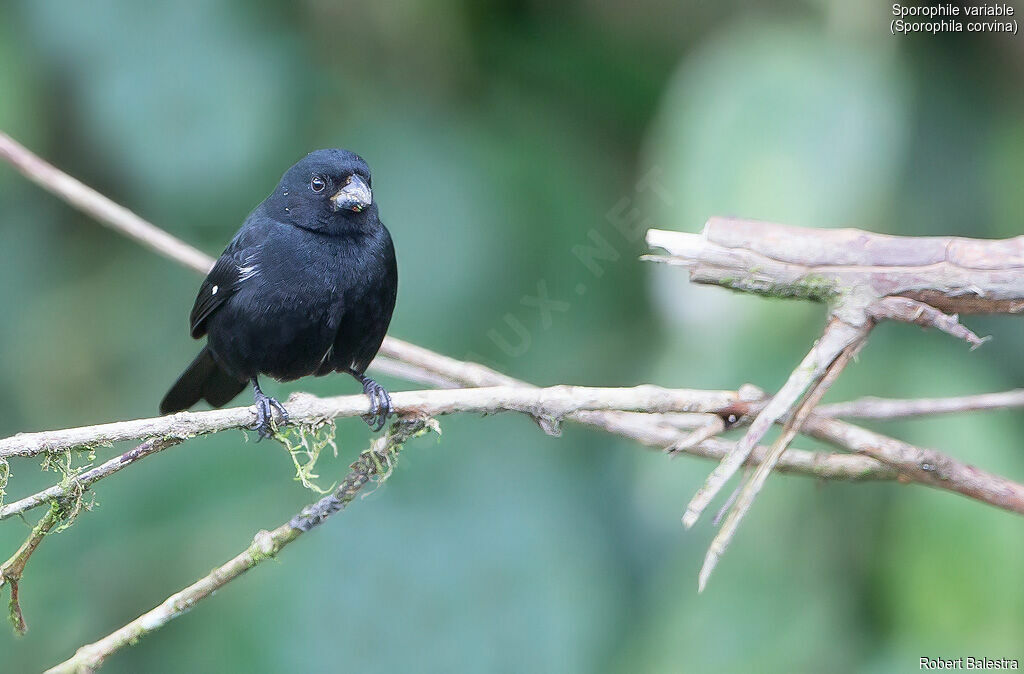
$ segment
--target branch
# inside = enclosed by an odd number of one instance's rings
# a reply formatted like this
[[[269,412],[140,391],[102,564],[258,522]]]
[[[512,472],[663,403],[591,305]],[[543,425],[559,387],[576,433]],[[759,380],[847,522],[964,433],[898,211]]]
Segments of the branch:
[[[73,657],[47,671],[52,674],[91,672],[98,668],[114,653],[159,629],[249,570],[280,553],[285,547],[331,515],[344,509],[368,482],[386,479],[403,444],[412,438],[437,426],[429,418],[417,418],[396,422],[384,436],[379,437],[351,464],[349,473],[337,488],[318,502],[305,508],[288,522],[271,531],[259,531],[247,549],[196,582],[168,598],[156,607],[100,640],[79,648]]]
[[[815,412],[817,416],[849,419],[854,418],[884,420],[991,410],[1024,408],[1024,389],[1016,389],[1011,391],[955,397],[910,399],[892,399],[873,397],[867,397],[852,401],[819,406]]]
[[[842,352],[830,363],[822,376],[811,388],[793,415],[786,422],[782,433],[773,445],[766,459],[757,467],[752,476],[739,492],[721,528],[710,545],[698,578],[698,592],[702,592],[712,572],[734,536],[742,519],[746,515],[775,465],[798,433],[811,413],[848,363],[862,346],[867,336],[865,329],[857,339],[848,344]],[[780,396],[776,394],[769,406],[779,400]],[[762,411],[755,423],[765,415]],[[819,343],[825,342],[824,337]]]
[[[184,412],[168,416],[33,433],[22,433],[0,440],[0,460],[15,456],[28,457],[46,453],[109,445],[116,442],[145,440],[142,444],[102,464],[36,493],[0,507],[0,520],[7,519],[77,491],[81,493],[99,480],[110,476],[136,462],[192,437],[226,430],[248,428],[254,419],[253,408],[240,407],[199,412]],[[574,410],[614,409],[713,410],[732,407],[742,401],[742,394],[726,391],[671,390],[653,386],[615,389],[561,386],[546,389],[507,386],[485,388],[393,393],[392,401],[397,414],[439,416],[458,412],[493,413],[508,411],[527,413],[556,425],[562,417],[575,418]],[[292,423],[315,425],[329,419],[362,415],[368,411],[368,399],[360,395],[320,398],[306,394],[295,394],[286,404]],[[827,459],[820,462],[812,461],[810,456],[786,456],[786,468],[794,472],[845,479],[890,479],[884,466]],[[645,424],[621,420],[624,435],[629,428],[635,436]],[[708,456],[708,449],[692,448],[689,452],[698,456]]]
[[[873,459],[895,471],[895,478],[904,483],[916,483],[953,492],[1008,511],[1024,514],[1024,486],[957,460],[937,450],[919,447],[905,442],[822,414],[831,405],[816,408],[802,425],[801,433],[828,443],[842,450]],[[968,396],[961,399],[882,400],[885,404],[896,403],[895,411],[899,411],[903,404],[919,406],[927,412],[931,411],[933,402],[943,407],[941,411],[958,411],[952,406],[958,402],[968,405],[986,403],[992,404],[978,409],[995,409],[994,403],[1002,394],[987,394],[983,396]],[[732,428],[747,424],[764,406],[764,401],[738,403],[729,410],[738,417]],[[752,466],[762,464],[767,457],[752,458],[768,450],[759,446],[746,465]],[[840,403],[835,407],[851,405],[856,411],[864,400]],[[832,456],[851,457],[851,453]],[[786,471],[780,460],[779,469]],[[658,416],[671,418],[670,413]],[[787,450],[782,457],[788,456],[791,450]]]
[[[649,245],[667,250],[668,256],[649,256],[645,259],[689,267],[690,280],[768,296],[808,299],[828,304],[830,317],[824,334],[774,397],[758,411],[744,437],[720,463],[692,499],[682,521],[689,528],[740,466],[769,427],[785,418],[789,421],[772,451],[739,494],[726,522],[710,546],[698,583],[701,589],[771,470],[773,458],[779,457],[819,401],[822,393],[864,342],[877,321],[894,320],[935,328],[978,347],[985,341],[960,323],[957,313],[1017,313],[1024,310],[1024,236],[997,242],[949,237],[910,238],[879,235],[857,230],[814,230],[743,220],[711,218],[700,235],[652,230],[646,234]],[[886,446],[900,460],[895,463],[924,483],[949,485],[960,481],[959,492],[984,495],[1002,507],[1021,511],[1014,483],[986,474],[979,481],[977,471],[942,455],[943,480],[930,480],[910,458],[920,459],[922,451],[904,443]],[[849,436],[857,428],[827,421],[828,430],[845,429],[846,433],[831,433],[837,444],[865,438]],[[884,453],[863,451],[879,459]]]
[[[669,249],[670,257],[650,258],[693,267],[692,280],[761,294],[804,298],[830,302],[833,320],[842,324],[832,334],[862,330],[865,337],[874,321],[890,318],[941,329],[977,345],[983,341],[946,313],[1024,312],[1024,237],[1002,241],[943,238],[903,239],[850,230],[818,231],[758,223],[712,219],[702,236],[651,230],[648,242]],[[609,401],[551,400],[512,398],[494,401],[493,409],[482,403],[436,411],[436,415],[458,411],[518,411],[531,415],[546,432],[557,435],[562,418],[606,430],[643,444],[725,461],[730,466],[770,464],[777,458],[779,469],[835,479],[904,479],[946,488],[1017,511],[1016,490],[1024,487],[955,462],[942,454],[900,443],[874,455],[862,446],[863,456],[829,455],[786,449],[789,439],[769,450],[755,444],[771,424],[797,419],[784,433],[794,434],[805,409],[793,410],[800,398],[809,401],[833,361],[827,333],[815,348],[824,359],[813,364],[810,377],[797,369],[779,395],[766,403],[762,394],[689,391],[695,395],[732,394],[736,400],[714,411],[722,423],[693,425],[695,409],[621,407]],[[252,410],[240,409],[170,416],[176,425],[169,435],[148,435],[164,421],[151,419],[40,434],[24,434],[0,441],[0,459],[73,446],[94,431],[92,442],[104,444],[122,439],[148,439],[133,450],[54,487],[0,509],[0,519],[64,496],[67,489],[81,489],[192,435],[245,426],[252,420]],[[110,227],[133,238],[162,255],[206,274],[213,260],[43,161],[8,137],[0,133],[0,156],[37,184]],[[556,389],[538,389],[479,364],[461,362],[388,336],[372,368],[432,386],[527,387],[537,396]],[[310,422],[365,413],[368,405],[357,397],[321,399],[300,395],[288,405],[309,405]],[[958,403],[892,401],[888,411],[903,409],[900,415],[941,413],[976,404],[987,410],[1003,404],[962,400]],[[865,440],[856,427],[831,426],[831,435],[814,426],[820,436],[840,447],[852,447]],[[719,440],[713,435],[752,419],[753,424],[739,444]],[[956,479],[935,480],[919,463],[914,471],[910,455],[928,458]],[[851,410],[864,412],[867,401],[855,401]],[[839,352],[863,339],[847,334],[848,343]],[[697,430],[681,438],[679,428],[687,426]],[[596,391],[640,391],[636,389],[592,389]],[[878,435],[874,441],[900,442]],[[806,421],[820,423],[817,412]],[[965,482],[972,470],[975,485]],[[894,461],[899,448],[904,462]],[[425,395],[425,391],[397,395]]]
[[[861,455],[829,454],[790,449],[783,453],[778,466],[780,471],[829,479],[853,480],[864,479],[880,480],[899,479],[905,482],[918,482],[919,470],[911,473],[893,468],[894,456],[889,453],[870,454],[870,448],[864,443],[854,443],[838,434],[815,436],[840,448]],[[831,407],[836,407],[833,416],[864,416],[870,419],[878,400],[893,411],[892,415],[877,418],[895,418],[973,410],[1024,407],[1024,389],[1017,391],[950,398],[918,399],[863,399],[815,409],[812,420],[818,418]],[[567,419],[592,426],[653,448],[662,449],[685,446],[671,413],[657,414],[582,411],[567,415]],[[448,381],[466,385],[486,385],[512,379],[497,372],[489,379],[490,368],[451,359],[411,345],[410,351],[400,354],[411,363],[403,366],[404,375],[419,382]],[[959,493],[994,506],[1024,514],[1024,509],[1013,501],[1002,498],[999,494],[1024,490],[1024,486],[964,464],[959,474],[974,476],[971,482],[945,484],[931,479],[923,480],[922,484]],[[732,429],[749,421],[765,407],[764,394],[757,387],[745,385],[736,392],[737,402],[719,411],[719,417],[734,417],[727,426]],[[693,456],[720,461],[735,450],[736,443],[710,438],[697,445],[679,450]],[[925,450],[874,432],[873,438],[882,446],[912,448],[932,457],[934,465],[944,464],[949,458],[933,450]],[[745,465],[756,466],[763,461],[768,451],[766,447],[756,446]],[[846,463],[855,459],[872,459],[872,463]],[[863,430],[846,423],[848,429]]]
[[[786,450],[779,459],[778,468],[781,472],[815,477],[820,479],[860,481],[869,480],[894,480],[900,477],[899,472],[887,465],[870,457],[850,454],[815,452],[791,448]],[[628,413],[581,412],[580,415],[601,416],[593,422],[604,430],[627,437],[645,446],[660,449],[676,447],[680,440],[680,432],[672,427],[658,425],[638,426]],[[719,461],[734,450],[736,443],[716,438],[708,438],[693,446],[682,450],[692,456]],[[746,465],[755,466],[764,461],[771,449],[758,445],[751,453]]]
[[[987,240],[952,237],[903,237],[883,235],[852,229],[813,229],[746,220],[711,217],[701,235],[649,229],[646,240],[650,246],[667,250],[669,256],[649,256],[645,259],[689,267],[691,282],[716,285],[767,296],[799,298],[827,302],[857,286],[877,297],[906,297],[947,313],[971,314],[986,313],[1016,314],[1024,311],[1024,236],[1001,240]]]
[[[800,397],[823,377],[826,371],[841,354],[853,345],[861,343],[870,328],[869,324],[851,325],[841,320],[835,319],[829,324],[822,338],[818,341],[779,391],[755,418],[746,434],[737,444],[734,452],[729,455],[719,464],[694,496],[687,508],[682,520],[687,529],[692,527],[703,511],[726,483],[744,463],[753,447],[776,422],[783,418]]]
[[[465,389],[396,392],[391,395],[394,410],[400,415],[421,414],[436,416],[460,412],[488,414],[511,411],[525,413],[556,421],[581,410],[623,410],[663,412],[713,412],[739,403],[737,392],[667,389],[650,385],[629,388],[605,388],[566,386],[543,388],[505,386]],[[255,412],[251,406],[197,412],[183,412],[172,415],[59,430],[19,434],[0,440],[0,459],[15,456],[34,456],[42,453],[94,447],[129,440],[140,440],[153,437],[183,439],[225,430],[247,428],[254,422]],[[295,394],[285,406],[294,424],[311,424],[334,418],[362,416],[369,412],[369,400],[364,394],[321,398],[307,394]]]
[[[27,178],[42,188],[54,194],[99,222],[135,240],[144,246],[205,275],[212,268],[214,260],[198,250],[176,238],[43,160],[6,134],[0,131],[0,159],[5,160]]]
[[[812,416],[805,424],[804,430],[814,437],[876,459],[894,468],[908,480],[950,491],[1020,514],[1024,514],[1024,486],[956,460],[938,451],[915,446],[842,421]]]
[[[783,472],[843,480],[883,480],[898,479],[904,482],[918,482],[919,471],[901,471],[893,466],[895,456],[881,451],[872,455],[866,443],[852,443],[851,437],[815,435],[839,448],[862,455],[835,454],[789,449],[782,454],[777,468]],[[566,419],[593,426],[656,449],[675,449],[702,458],[720,461],[735,451],[736,443],[709,438],[692,447],[686,447],[687,436],[680,435],[675,414],[646,414],[586,411],[569,414]],[[960,410],[1011,408],[1024,405],[1024,390],[957,398],[948,398],[882,401],[900,413],[888,418],[926,414],[952,413]],[[971,475],[972,481],[943,483],[932,479],[922,480],[922,484],[959,493],[994,506],[1024,514],[1024,508],[1013,500],[1003,498],[1001,494],[1024,490],[1024,486],[960,463],[962,476]],[[435,380],[454,381],[458,384],[487,383],[510,379],[498,373],[494,380],[487,380],[487,368],[440,356],[435,359],[425,357],[414,364],[403,366],[403,371],[413,380],[428,383]],[[765,407],[764,394],[754,386],[744,385],[736,394],[738,401],[720,411],[718,415],[727,419],[729,429],[748,423]],[[944,464],[951,459],[933,450],[924,450],[874,432],[873,437],[880,447],[912,448],[933,457],[933,465]],[[764,460],[769,450],[757,445],[744,465],[757,466]],[[868,411],[875,399],[863,399],[838,405],[850,405],[853,412]],[[473,379],[459,380],[460,373],[458,364],[467,365]],[[820,412],[830,406],[815,409],[812,420],[821,416]],[[847,463],[854,459],[870,459],[871,463]],[[687,419],[686,429],[693,429],[693,420]],[[848,429],[862,430],[846,423]],[[803,431],[812,433],[806,425]],[[861,441],[867,436],[856,436]]]
[[[990,337],[981,338],[961,324],[956,314],[950,315],[920,301],[903,297],[881,297],[868,308],[871,317],[877,321],[885,319],[914,324],[924,327],[935,328],[955,338],[967,341],[973,350],[985,343]]]
[[[9,604],[9,616],[17,634],[22,635],[28,630],[20,604],[19,593],[19,586],[26,566],[30,558],[46,535],[61,518],[61,507],[58,503],[54,502],[49,510],[36,524],[27,538],[14,555],[0,566],[0,589],[6,584],[10,586],[11,596]]]
[[[0,521],[23,513],[49,502],[62,499],[77,492],[82,493],[94,483],[119,471],[139,460],[182,442],[184,438],[170,437],[150,438],[136,447],[100,465],[68,478],[60,483],[12,503],[0,506]]]
[[[171,416],[36,433],[24,433],[0,440],[0,456],[28,456],[146,438],[140,445],[102,464],[41,491],[0,507],[1,521],[74,493],[80,494],[96,482],[120,471],[133,463],[178,444],[190,437],[236,428],[246,428],[253,414],[250,407],[192,413],[188,411]],[[583,387],[555,387],[551,389],[497,387],[448,391],[398,392],[392,398],[399,414],[448,414],[458,412],[489,412],[512,411],[546,415],[579,408],[636,407],[649,404],[656,408],[674,407],[712,410],[738,408],[750,394],[746,387],[739,392],[717,391],[677,391],[645,386],[629,389],[590,389]],[[579,411],[564,416],[659,449],[672,446],[693,456],[720,460],[734,443],[711,439],[682,447],[676,427],[650,423],[660,415],[614,412]],[[828,455],[793,449],[780,458],[782,471],[827,479],[854,480],[895,480],[896,472],[873,459],[836,454]],[[286,404],[293,422],[315,424],[328,418],[348,417],[364,414],[365,397],[357,395],[323,399],[300,393]],[[751,466],[759,464],[767,450],[759,447],[750,457]],[[600,398],[607,391],[611,397]]]
[[[570,416],[595,415],[590,424],[650,447],[663,450],[668,445],[673,452],[683,452],[692,456],[719,461],[735,447],[735,443],[711,437],[684,446],[675,428],[654,424],[644,424],[633,419],[638,414],[607,412],[580,412]],[[779,458],[778,469],[786,473],[831,480],[865,481],[870,480],[894,480],[900,477],[898,471],[870,457],[847,454],[829,454],[798,449],[789,449]],[[180,438],[149,439],[137,447],[96,467],[22,499],[0,507],[0,520],[11,518],[58,499],[63,499],[71,495],[84,493],[92,484],[119,471],[140,460],[182,442]],[[768,448],[760,446],[754,448],[746,465],[756,466],[764,460],[768,453]]]

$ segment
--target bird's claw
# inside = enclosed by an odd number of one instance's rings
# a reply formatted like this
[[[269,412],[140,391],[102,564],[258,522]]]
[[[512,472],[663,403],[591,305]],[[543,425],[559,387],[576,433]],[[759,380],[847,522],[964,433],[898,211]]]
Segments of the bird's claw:
[[[392,403],[389,393],[378,383],[367,377],[362,377],[363,392],[370,398],[370,413],[362,416],[363,420],[368,424],[373,432],[377,432],[381,430],[387,421],[388,417],[393,413]]]
[[[289,423],[289,415],[281,403],[275,399],[258,391],[255,396],[256,420],[249,428],[258,432],[257,442],[273,435],[276,430],[273,417],[274,410],[278,412],[281,426]]]

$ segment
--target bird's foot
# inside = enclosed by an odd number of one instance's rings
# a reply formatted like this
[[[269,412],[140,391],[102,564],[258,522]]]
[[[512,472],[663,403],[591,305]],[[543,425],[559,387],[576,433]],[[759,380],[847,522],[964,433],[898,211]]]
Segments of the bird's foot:
[[[257,442],[265,438],[270,437],[276,432],[277,427],[274,423],[273,412],[278,411],[281,426],[289,423],[289,415],[280,402],[273,398],[264,394],[257,386],[254,391],[256,414],[256,420],[250,428],[258,432]]]
[[[361,417],[368,424],[373,432],[380,431],[393,411],[390,395],[383,387],[371,378],[359,375],[359,379],[363,386],[363,390],[370,400],[370,413]]]

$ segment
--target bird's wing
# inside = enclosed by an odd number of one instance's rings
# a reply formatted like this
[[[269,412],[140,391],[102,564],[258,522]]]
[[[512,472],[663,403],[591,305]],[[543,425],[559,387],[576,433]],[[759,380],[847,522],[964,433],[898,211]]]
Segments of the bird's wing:
[[[191,336],[197,340],[206,333],[206,320],[216,311],[237,291],[241,284],[259,273],[257,260],[260,247],[259,236],[251,229],[244,227],[225,250],[201,285],[190,316]]]

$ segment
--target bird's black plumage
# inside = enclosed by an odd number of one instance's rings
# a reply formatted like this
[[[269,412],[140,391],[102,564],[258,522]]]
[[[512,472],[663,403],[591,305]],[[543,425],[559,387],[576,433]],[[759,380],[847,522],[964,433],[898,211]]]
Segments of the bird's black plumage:
[[[396,302],[397,268],[391,236],[379,219],[377,205],[372,198],[370,169],[358,155],[341,149],[315,150],[286,171],[276,189],[251,213],[202,284],[190,317],[192,338],[207,337],[207,344],[160,403],[161,414],[186,410],[203,398],[216,408],[227,403],[252,382],[258,414],[256,427],[264,437],[269,431],[274,408],[287,420],[283,407],[260,391],[257,375],[264,374],[283,381],[338,371],[353,374],[371,400],[372,413],[366,420],[379,431],[391,410],[388,392],[363,374],[382,343]]]

